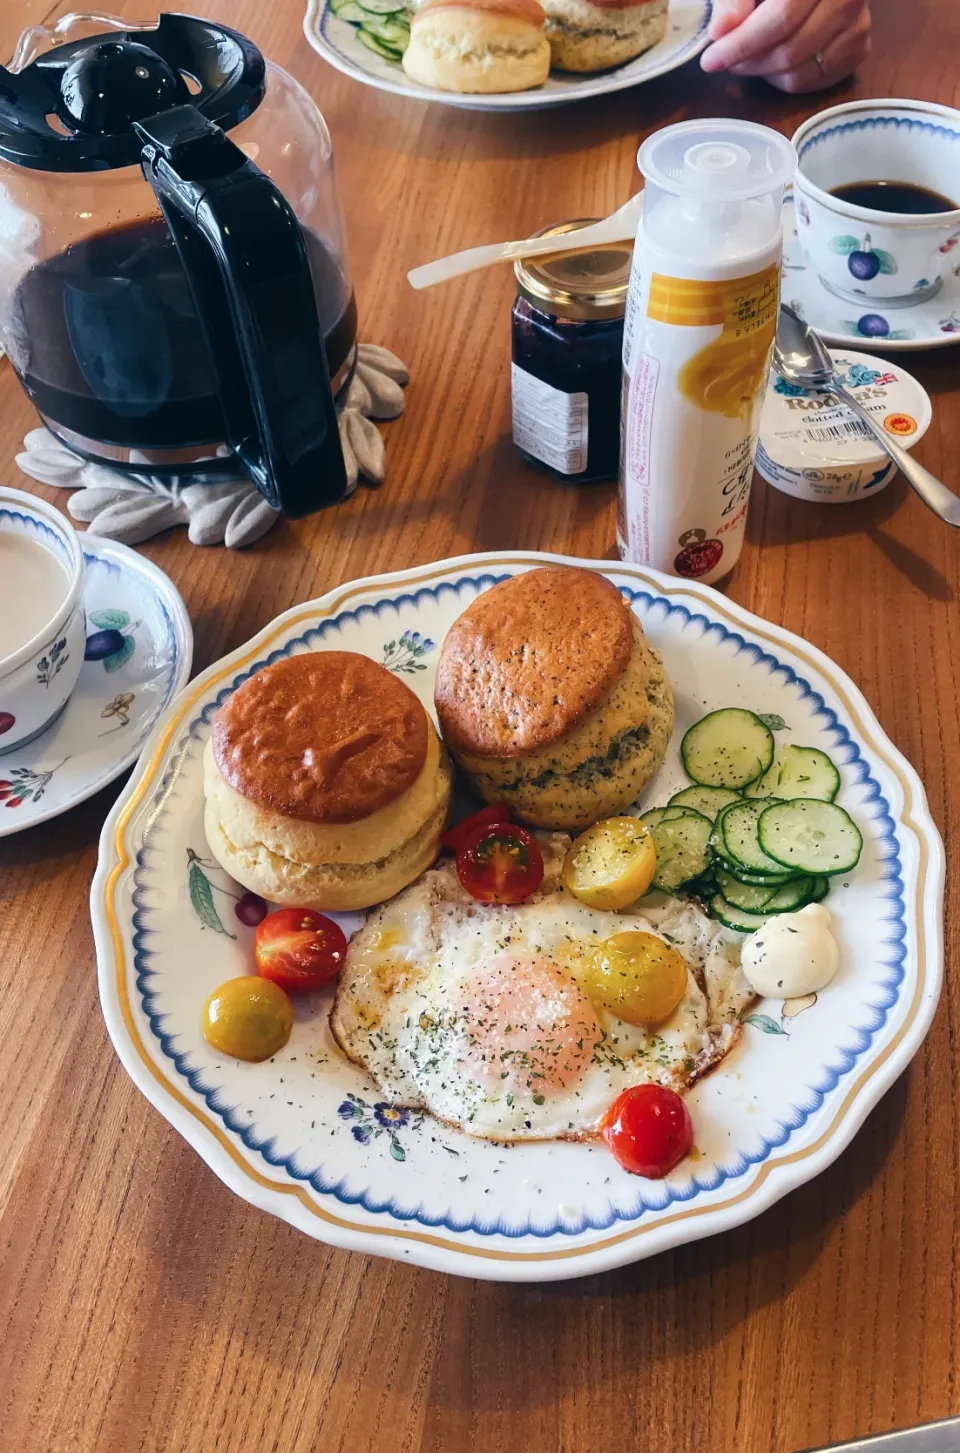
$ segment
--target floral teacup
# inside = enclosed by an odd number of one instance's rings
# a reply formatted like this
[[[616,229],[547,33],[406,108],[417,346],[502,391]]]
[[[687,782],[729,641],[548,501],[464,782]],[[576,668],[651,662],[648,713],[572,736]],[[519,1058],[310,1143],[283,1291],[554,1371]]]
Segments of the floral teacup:
[[[944,274],[960,260],[960,176],[960,111],[930,102],[906,100],[869,100],[836,106],[812,116],[792,137],[799,156],[794,186],[798,240],[826,287],[843,298],[858,301],[870,298],[887,307],[907,305],[935,293]],[[832,195],[832,190],[855,182],[904,181],[945,195],[959,205],[952,211],[921,215],[886,212],[855,205]]]
[[[25,744],[45,730],[63,710],[73,690],[82,667],[85,645],[85,618],[82,604],[83,554],[77,534],[60,513],[32,495],[12,489],[0,488],[0,603],[0,755]]]

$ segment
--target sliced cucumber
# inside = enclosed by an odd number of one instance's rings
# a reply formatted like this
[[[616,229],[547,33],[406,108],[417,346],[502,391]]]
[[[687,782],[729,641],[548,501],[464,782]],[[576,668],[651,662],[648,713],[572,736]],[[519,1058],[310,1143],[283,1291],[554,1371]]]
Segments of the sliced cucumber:
[[[771,731],[755,714],[742,708],[726,708],[708,714],[687,731],[681,743],[681,755],[685,769],[693,781],[701,785],[739,789],[761,777],[773,763],[775,744]]]
[[[858,863],[863,845],[862,834],[845,810],[833,803],[807,799],[795,800],[768,806],[761,812],[757,828],[759,844],[764,855],[794,870],[827,877],[852,870]],[[755,804],[763,807],[763,798]]]
[[[769,914],[777,914],[797,911],[812,901],[813,890],[816,879],[807,875],[802,875],[779,887],[763,908],[763,912]]]
[[[841,781],[839,772],[830,758],[818,749],[787,744],[778,749],[772,765],[759,780],[748,785],[744,792],[747,797],[765,798],[773,797],[783,800],[805,798],[832,801],[838,793]]]
[[[365,32],[374,36],[388,46],[401,51],[405,50],[409,40],[410,28],[403,20],[389,16],[380,18],[369,17],[364,19],[362,27]]]
[[[717,864],[738,881],[745,884],[761,886],[768,886],[776,888],[792,881],[796,874],[786,869],[778,873],[755,872],[744,869],[741,865],[720,855],[717,859]]]
[[[652,829],[662,822],[678,816],[682,816],[688,810],[681,806],[668,804],[664,806],[647,810],[640,814],[639,820]]]
[[[755,913],[766,911],[766,905],[783,890],[776,885],[745,884],[723,869],[717,869],[716,874],[717,886],[722,897],[733,907]]]
[[[355,0],[331,0],[330,8],[337,18],[353,24],[359,24],[369,18]]]
[[[655,809],[641,815],[640,820],[650,828],[653,837],[657,864],[652,886],[671,892],[703,874],[711,863],[709,842],[712,825],[709,819],[690,808],[675,808]]]
[[[751,913],[733,906],[719,894],[710,901],[710,913],[727,927],[739,932],[750,933],[764,926],[770,920],[763,914]]]
[[[814,878],[814,887],[812,891],[810,901],[814,903],[821,902],[827,895],[830,889],[830,881],[828,877],[824,876],[818,876]]]
[[[724,860],[727,856],[722,833],[722,827],[724,816],[736,806],[742,805],[744,799],[738,795],[735,801],[721,808],[716,815],[710,841],[710,845],[714,854]],[[730,866],[731,871],[736,872],[737,864],[733,861]]]
[[[737,865],[741,865],[750,873],[781,874],[784,865],[767,854],[758,838],[758,822],[762,815],[770,809],[767,799],[745,800],[723,811],[718,824],[723,843],[723,855]]]
[[[381,17],[391,15],[407,14],[407,5],[396,0],[356,0],[361,9],[369,15]]]
[[[365,47],[388,61],[397,62],[403,58],[399,50],[386,44],[368,32],[365,28],[361,27],[357,32],[358,39]]]
[[[714,820],[722,809],[741,800],[739,793],[730,788],[695,785],[680,790],[669,799],[669,805],[684,806],[691,808]]]

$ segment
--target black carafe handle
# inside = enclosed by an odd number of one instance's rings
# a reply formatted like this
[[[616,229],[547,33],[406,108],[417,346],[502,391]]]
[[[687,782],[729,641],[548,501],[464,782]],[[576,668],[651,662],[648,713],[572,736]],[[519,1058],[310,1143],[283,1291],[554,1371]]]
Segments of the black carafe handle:
[[[188,104],[133,124],[143,144],[141,169],[156,195],[186,273],[194,303],[217,374],[228,442],[268,501],[288,516],[298,517],[345,498],[347,481],[322,333],[304,239],[295,213],[276,187],[217,126]]]

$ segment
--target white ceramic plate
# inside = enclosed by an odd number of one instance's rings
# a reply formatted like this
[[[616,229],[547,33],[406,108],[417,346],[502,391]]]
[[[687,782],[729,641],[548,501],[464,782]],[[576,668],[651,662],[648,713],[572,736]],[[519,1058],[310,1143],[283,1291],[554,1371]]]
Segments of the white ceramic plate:
[[[193,637],[189,616],[177,589],[160,569],[125,545],[85,534],[82,538],[85,569],[83,599],[87,620],[87,640],[107,629],[114,631],[117,650],[86,661],[64,712],[48,730],[25,747],[0,755],[0,838],[57,816],[90,797],[132,765],[156,720],[188,680],[192,661]]]
[[[781,295],[828,343],[848,347],[855,341],[857,349],[874,349],[886,353],[951,346],[960,343],[960,247],[952,254],[958,261],[945,274],[936,295],[894,307],[875,305],[866,299],[859,304],[838,297],[821,281],[802,250],[797,237],[795,214],[795,195],[789,189],[784,200],[784,247]]]
[[[534,90],[497,95],[465,95],[425,87],[407,77],[400,64],[387,61],[367,49],[358,39],[357,28],[337,18],[329,8],[329,0],[309,0],[303,28],[310,44],[331,65],[361,83],[421,101],[431,101],[472,110],[514,112],[553,107],[629,88],[672,70],[699,54],[706,46],[712,0],[671,0],[667,33],[663,40],[639,57],[625,65],[599,73],[580,75],[552,71],[544,85]]]
[[[603,1147],[554,1142],[505,1148],[470,1139],[429,1119],[383,1108],[371,1081],[339,1054],[328,1032],[328,995],[301,1002],[288,1048],[265,1065],[228,1062],[205,1045],[200,1028],[203,1000],[221,981],[252,968],[252,932],[237,924],[230,880],[210,863],[204,837],[200,756],[216,709],[253,670],[294,650],[335,648],[361,651],[399,671],[430,708],[438,645],[458,613],[495,580],[557,557],[516,553],[467,557],[350,584],[289,612],[195,680],[159,722],[131,781],[104,827],[92,902],[103,1010],[119,1056],[142,1091],[236,1193],[325,1242],[471,1276],[508,1280],[551,1280],[604,1270],[746,1221],[832,1162],[918,1048],[931,1021],[941,984],[943,855],[920,782],[881,730],[860,693],[836,666],[810,645],[750,615],[714,591],[635,567],[586,561],[622,588],[666,662],[677,699],[677,730],[665,763],[644,801],[661,802],[684,781],[676,750],[681,732],[708,709],[736,703],[784,718],[782,738],[827,749],[843,773],[842,800],[866,838],[861,865],[830,894],[842,955],[842,970],[813,1006],[794,1017],[769,1000],[750,1016],[738,1048],[690,1096],[699,1153],[659,1183],[624,1174]]]

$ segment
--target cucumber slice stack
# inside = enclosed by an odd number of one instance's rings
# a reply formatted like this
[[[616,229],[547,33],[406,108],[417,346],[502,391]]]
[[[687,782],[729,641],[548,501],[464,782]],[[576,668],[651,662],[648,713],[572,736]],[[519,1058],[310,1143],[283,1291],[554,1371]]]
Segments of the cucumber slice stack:
[[[821,749],[791,744],[777,746],[768,720],[740,707],[712,711],[687,731],[681,745],[682,760],[693,785],[674,794],[667,805],[640,814],[653,833],[658,865],[654,886],[672,894],[684,889],[708,902],[710,913],[730,928],[743,933],[755,931],[776,914],[794,912],[827,896],[832,878],[856,868],[863,847],[862,835],[848,813],[834,801],[842,785],[838,768]]]
[[[396,63],[400,62],[409,41],[410,31],[409,11],[406,5],[395,0],[330,0],[330,9],[336,17],[358,27],[358,39],[370,50],[384,59]]]
[[[695,810],[681,806],[656,809],[641,815],[640,819],[650,829],[654,842],[657,864],[652,886],[670,893],[702,876],[710,866],[711,856],[709,844],[712,828],[711,820]]]

